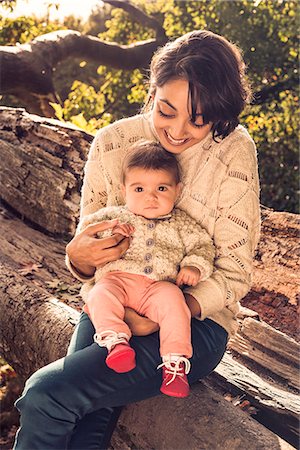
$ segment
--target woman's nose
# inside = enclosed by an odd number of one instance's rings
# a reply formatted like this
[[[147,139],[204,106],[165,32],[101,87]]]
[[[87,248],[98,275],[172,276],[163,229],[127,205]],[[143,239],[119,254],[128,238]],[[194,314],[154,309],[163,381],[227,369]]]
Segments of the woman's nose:
[[[172,138],[177,139],[184,139],[182,138],[186,137],[186,125],[184,121],[179,121],[179,120],[175,122],[171,125],[173,126],[169,128],[169,132]]]

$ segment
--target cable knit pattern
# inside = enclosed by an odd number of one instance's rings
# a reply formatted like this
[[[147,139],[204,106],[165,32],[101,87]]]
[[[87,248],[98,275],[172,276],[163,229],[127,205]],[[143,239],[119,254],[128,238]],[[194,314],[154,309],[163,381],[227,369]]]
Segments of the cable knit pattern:
[[[231,134],[218,143],[213,141],[211,133],[202,141],[189,148],[178,156],[183,172],[183,190],[176,206],[196,220],[211,236],[216,247],[217,255],[212,276],[198,285],[187,289],[197,300],[201,308],[201,320],[208,317],[220,324],[231,334],[235,332],[237,325],[235,318],[239,308],[239,301],[250,289],[253,255],[259,238],[260,220],[258,174],[255,144],[244,127],[238,126]],[[121,120],[100,130],[93,141],[86,166],[81,205],[81,219],[86,215],[95,212],[101,207],[119,205],[123,204],[120,186],[121,163],[126,152],[133,143],[141,139],[157,139],[151,120],[151,114],[146,114]],[[83,281],[88,281],[77,273],[67,260],[68,266],[74,275]],[[86,286],[84,290],[88,290],[90,286]],[[88,280],[93,283],[93,278]]]
[[[199,269],[201,273],[201,281],[205,280],[212,274],[215,252],[212,240],[206,231],[193,219],[184,212],[178,209],[174,209],[171,214],[165,217],[151,220],[134,214],[125,207],[104,207],[97,212],[84,217],[78,229],[80,231],[84,229],[90,224],[105,220],[118,218],[120,222],[132,224],[135,228],[131,244],[125,255],[119,260],[108,263],[103,267],[97,269],[95,276],[97,282],[105,273],[117,270],[147,276],[154,280],[165,280],[175,282],[179,268],[186,266],[193,266]],[[99,233],[101,238],[111,234],[111,229],[107,232]]]

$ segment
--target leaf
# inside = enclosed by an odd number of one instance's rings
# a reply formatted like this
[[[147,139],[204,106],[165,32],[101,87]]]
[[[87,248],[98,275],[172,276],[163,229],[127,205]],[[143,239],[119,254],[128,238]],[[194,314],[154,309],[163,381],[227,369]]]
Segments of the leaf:
[[[35,273],[33,272],[38,272],[41,267],[42,269],[42,266],[43,265],[30,262],[26,263],[21,264],[22,268],[17,270],[19,273],[24,276],[31,274]]]

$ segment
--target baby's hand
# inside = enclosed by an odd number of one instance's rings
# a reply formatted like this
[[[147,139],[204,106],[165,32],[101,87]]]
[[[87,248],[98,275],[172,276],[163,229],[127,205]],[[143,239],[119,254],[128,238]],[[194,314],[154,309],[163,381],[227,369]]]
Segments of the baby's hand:
[[[113,228],[112,233],[113,234],[120,234],[124,236],[124,237],[128,237],[132,235],[134,233],[135,229],[132,224],[126,223],[119,223]]]
[[[179,286],[183,285],[196,286],[200,280],[201,276],[201,274],[200,270],[192,266],[188,266],[181,268],[181,269],[178,274],[176,280],[176,284]]]

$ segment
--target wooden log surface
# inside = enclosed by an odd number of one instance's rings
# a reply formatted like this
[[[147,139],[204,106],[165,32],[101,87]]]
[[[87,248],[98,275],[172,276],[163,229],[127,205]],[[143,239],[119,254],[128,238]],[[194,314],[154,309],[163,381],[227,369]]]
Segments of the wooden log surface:
[[[282,436],[286,438],[296,446],[299,440],[300,399],[298,394],[283,388],[271,380],[267,379],[261,374],[249,369],[236,360],[230,354],[226,353],[222,361],[212,374],[208,378],[211,387],[225,393],[229,392],[234,396],[238,396],[243,400],[247,400],[251,406],[257,409],[254,413],[258,415],[258,420]]]
[[[286,385],[296,389],[300,391],[299,368],[300,345],[293,339],[270,326],[264,322],[260,322],[252,318],[245,318],[242,322],[241,328],[234,338],[230,340],[229,348],[237,352],[245,358],[258,364],[273,374],[281,378]]]
[[[150,399],[127,407],[121,416],[119,427],[130,434],[131,449],[148,450],[238,450],[245,449],[249,450],[292,449],[291,445],[280,439],[274,434],[265,433],[266,429],[238,408],[234,407],[203,381],[192,387],[192,394],[186,399],[176,399],[163,396]]]
[[[0,186],[1,198],[26,219],[50,232],[60,234],[74,234],[79,210],[80,191],[82,182],[83,168],[92,139],[91,135],[73,126],[64,124],[57,120],[44,118],[28,114],[22,109],[0,107],[0,146],[1,150],[0,167]]]

